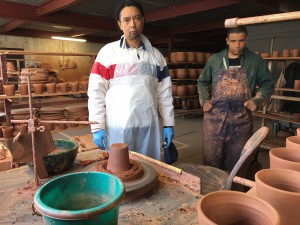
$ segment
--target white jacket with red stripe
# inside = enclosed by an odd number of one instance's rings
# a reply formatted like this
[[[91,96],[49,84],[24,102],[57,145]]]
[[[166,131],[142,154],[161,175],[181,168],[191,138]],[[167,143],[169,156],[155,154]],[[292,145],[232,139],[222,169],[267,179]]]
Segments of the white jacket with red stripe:
[[[106,129],[109,137],[109,144],[116,143],[127,143],[130,149],[160,160],[160,139],[158,110],[162,118],[162,122],[163,126],[174,126],[174,112],[171,85],[172,85],[165,59],[159,51],[151,45],[147,38],[142,35],[142,41],[143,45],[137,49],[127,47],[124,36],[118,41],[105,45],[100,51],[91,70],[88,93],[89,120],[99,122],[91,126],[92,133],[102,129]]]

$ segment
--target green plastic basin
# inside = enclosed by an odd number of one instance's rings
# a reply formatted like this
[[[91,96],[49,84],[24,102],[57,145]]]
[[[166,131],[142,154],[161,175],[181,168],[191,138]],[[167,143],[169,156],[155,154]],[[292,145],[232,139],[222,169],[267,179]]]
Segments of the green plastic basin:
[[[55,139],[54,142],[56,149],[55,151],[48,154],[44,159],[44,163],[46,168],[49,175],[53,175],[58,174],[70,168],[74,162],[76,158],[79,146],[77,142],[70,140]]]
[[[81,172],[61,176],[50,181],[43,185],[36,193],[34,199],[34,205],[37,211],[42,214],[45,224],[52,225],[97,225],[101,224],[110,225],[115,225],[118,223],[119,205],[123,198],[125,193],[125,188],[123,182],[115,176],[111,174],[99,172]]]

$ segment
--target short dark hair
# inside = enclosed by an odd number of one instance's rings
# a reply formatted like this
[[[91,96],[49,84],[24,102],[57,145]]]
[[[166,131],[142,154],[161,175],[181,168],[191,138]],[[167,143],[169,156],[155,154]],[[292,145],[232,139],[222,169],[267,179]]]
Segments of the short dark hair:
[[[242,26],[236,26],[238,27],[229,28],[227,31],[227,38],[228,38],[230,34],[235,33],[245,33],[247,37],[248,33],[246,27]]]
[[[138,1],[134,0],[127,0],[123,2],[118,5],[115,12],[116,22],[117,22],[117,24],[120,19],[120,13],[122,10],[124,8],[128,6],[134,6],[138,8],[140,11],[143,18],[144,16],[144,11],[142,6]]]

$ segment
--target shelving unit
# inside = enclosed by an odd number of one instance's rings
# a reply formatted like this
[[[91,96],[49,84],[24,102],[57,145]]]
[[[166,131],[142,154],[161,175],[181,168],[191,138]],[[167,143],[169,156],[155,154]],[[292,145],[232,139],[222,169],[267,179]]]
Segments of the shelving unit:
[[[258,111],[251,113],[254,115],[252,116],[260,117],[262,118],[262,122],[261,124],[263,127],[266,123],[266,119],[276,121],[280,121],[293,124],[300,125],[300,122],[295,121],[293,120],[293,116],[290,114],[279,112],[281,113],[269,112],[267,110],[268,105],[266,105],[263,109],[262,111]],[[300,57],[268,57],[263,60],[267,60],[270,71],[272,71],[273,63],[275,61],[279,62],[284,62],[284,67],[286,67],[288,61],[296,61],[300,60]],[[283,141],[277,140],[273,140],[273,138],[269,138],[264,142],[263,147],[269,149],[271,148],[285,146],[285,142],[284,144]],[[273,94],[270,99],[277,99],[287,101],[295,101],[300,102],[300,98],[296,97]],[[293,89],[289,88],[275,88],[275,91],[296,92],[300,93],[300,90]],[[274,130],[273,133],[274,135]]]
[[[180,116],[199,114],[203,114],[201,107],[197,108],[192,108],[188,107],[187,102],[190,101],[199,101],[199,97],[197,93],[196,95],[188,95],[183,97],[176,95],[173,96],[174,102],[175,111],[175,115]],[[175,69],[175,70],[180,68],[191,69],[202,69],[205,65],[204,63],[190,62],[181,62],[175,63],[169,62],[168,65],[170,69]],[[178,85],[176,84],[185,85],[197,85],[197,79],[192,79],[188,78],[184,79],[179,79],[175,78],[177,79],[172,79],[172,83]]]
[[[8,79],[7,77],[6,58],[7,55],[35,55],[58,56],[69,56],[88,57],[92,57],[94,61],[96,54],[92,53],[68,53],[46,52],[40,52],[26,51],[22,51],[0,50],[0,70],[2,79],[2,83],[5,84],[6,83]],[[14,105],[12,105],[12,99],[28,98],[28,95],[24,95],[16,94],[17,95],[13,96],[0,95],[0,99],[4,99],[4,105],[7,123],[10,124],[11,118],[11,109],[16,108],[20,108],[24,107],[25,103],[18,107],[18,104]],[[87,92],[85,91],[77,91],[79,92],[74,92],[60,93],[62,92],[52,93],[35,94],[33,93],[31,94],[32,98],[43,97],[51,97],[62,96],[75,95],[84,94]],[[82,99],[72,99],[72,104],[76,103],[83,102]],[[53,102],[50,105],[54,105],[57,103]],[[43,104],[39,103],[40,107]],[[49,105],[48,101],[47,105]]]

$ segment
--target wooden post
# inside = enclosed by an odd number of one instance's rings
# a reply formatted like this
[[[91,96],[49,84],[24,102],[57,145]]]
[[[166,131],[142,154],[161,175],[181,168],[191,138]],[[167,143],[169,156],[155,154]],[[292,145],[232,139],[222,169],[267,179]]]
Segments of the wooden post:
[[[300,11],[294,11],[296,12],[291,12],[275,14],[266,15],[253,17],[243,18],[234,18],[226,19],[225,22],[225,28],[230,28],[239,26],[244,25],[259,24],[264,23],[268,23],[285,21],[296,20],[300,20]]]

